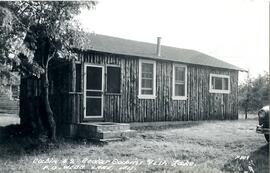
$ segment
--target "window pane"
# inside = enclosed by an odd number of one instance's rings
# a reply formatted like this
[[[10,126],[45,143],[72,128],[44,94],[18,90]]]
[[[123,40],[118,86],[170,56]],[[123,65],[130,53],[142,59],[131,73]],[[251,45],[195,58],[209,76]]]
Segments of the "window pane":
[[[102,68],[96,67],[87,67],[87,72],[86,72],[87,74],[86,89],[99,90],[103,89],[102,88]]]
[[[142,78],[152,78],[153,76],[153,74],[151,73],[144,73],[143,71],[142,76]]]
[[[143,72],[148,73],[153,73],[153,64],[149,63],[142,63],[142,73],[145,73]]]
[[[175,81],[185,81],[185,68],[183,67],[175,67]]]
[[[228,90],[228,78],[223,78],[223,90]]]
[[[107,92],[110,93],[120,93],[121,81],[121,71],[120,67],[107,67]]]
[[[145,88],[151,88],[152,90],[153,83],[154,82],[150,79],[151,80],[147,79],[142,79],[142,86],[140,87]]]
[[[141,94],[150,95],[154,94],[153,93],[153,90],[152,89],[148,90],[142,89]]]
[[[185,96],[185,85],[181,84],[176,84],[175,87],[175,96]]]
[[[212,81],[214,89],[221,90],[222,90],[222,78],[214,77],[213,76]]]

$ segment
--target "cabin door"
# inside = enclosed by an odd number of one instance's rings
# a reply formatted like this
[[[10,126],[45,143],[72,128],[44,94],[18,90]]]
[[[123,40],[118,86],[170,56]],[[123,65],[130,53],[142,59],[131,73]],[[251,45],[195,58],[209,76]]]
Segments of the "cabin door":
[[[87,64],[85,65],[84,86],[84,120],[95,119],[103,118],[103,94],[104,72],[104,68],[103,66],[91,65]]]

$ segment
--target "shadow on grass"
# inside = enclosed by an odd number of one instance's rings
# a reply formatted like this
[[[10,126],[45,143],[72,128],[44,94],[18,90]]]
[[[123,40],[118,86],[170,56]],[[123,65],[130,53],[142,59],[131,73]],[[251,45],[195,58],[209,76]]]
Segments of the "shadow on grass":
[[[55,150],[61,149],[65,147],[66,146],[71,146],[75,147],[78,145],[92,145],[101,146],[105,144],[103,143],[99,143],[83,139],[74,139],[61,137],[57,137],[57,141],[53,143],[48,139],[46,135],[32,136],[34,135],[25,135],[24,131],[20,125],[8,125],[10,126],[0,127],[0,158],[6,158],[22,156],[27,155],[36,155],[49,152],[53,152]]]
[[[158,123],[145,123],[145,125],[144,126],[142,122],[140,126],[130,128],[138,131],[153,130],[160,131],[167,129],[171,129],[188,128],[201,125],[201,124],[205,122],[201,121],[183,121],[173,124],[169,124],[172,122]]]
[[[7,125],[9,126],[0,127],[0,157],[4,157],[17,156],[39,152],[46,152],[49,148],[50,150],[50,143],[48,143],[46,138],[38,137],[34,137],[31,135],[24,135],[26,134],[24,129],[19,125]]]
[[[267,144],[262,146],[256,150],[250,153],[249,156],[237,156],[237,157],[230,160],[226,163],[224,165],[223,171],[228,172],[243,173],[241,172],[254,173],[268,173],[269,171],[269,144]]]

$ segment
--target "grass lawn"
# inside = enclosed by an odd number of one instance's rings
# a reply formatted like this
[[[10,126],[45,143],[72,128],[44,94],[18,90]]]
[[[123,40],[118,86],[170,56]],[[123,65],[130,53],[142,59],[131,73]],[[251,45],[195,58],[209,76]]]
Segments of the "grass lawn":
[[[255,128],[257,124],[257,120],[239,120],[237,121],[217,121],[201,122],[189,127],[180,128],[173,128],[158,130],[139,130],[136,137],[123,141],[113,142],[106,144],[98,144],[83,140],[59,139],[56,145],[44,144],[37,146],[29,139],[16,139],[12,138],[6,139],[1,139],[0,146],[0,172],[25,172],[29,173],[48,172],[150,172],[202,172],[206,173],[233,172],[242,172],[246,171],[250,172],[267,173],[269,169],[269,146],[263,136],[255,133]]]

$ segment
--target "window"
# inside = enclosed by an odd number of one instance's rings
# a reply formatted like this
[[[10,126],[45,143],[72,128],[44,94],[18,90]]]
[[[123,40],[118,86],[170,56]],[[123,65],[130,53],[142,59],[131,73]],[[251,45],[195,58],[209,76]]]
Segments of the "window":
[[[209,92],[212,93],[229,93],[230,91],[230,77],[227,75],[211,74],[210,75],[210,88]]]
[[[145,60],[139,60],[139,95],[138,97],[142,99],[155,99],[156,85],[156,65],[155,61]]]
[[[117,66],[107,66],[107,93],[114,93],[118,94],[121,93],[121,68]]]
[[[183,100],[187,99],[187,66],[183,65],[175,64],[173,66],[173,97],[172,95],[173,100]]]

